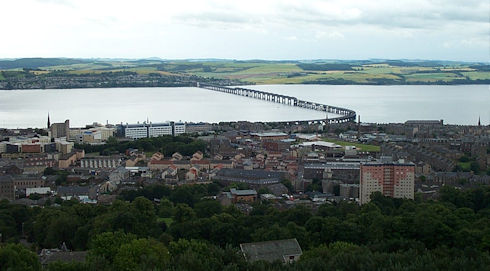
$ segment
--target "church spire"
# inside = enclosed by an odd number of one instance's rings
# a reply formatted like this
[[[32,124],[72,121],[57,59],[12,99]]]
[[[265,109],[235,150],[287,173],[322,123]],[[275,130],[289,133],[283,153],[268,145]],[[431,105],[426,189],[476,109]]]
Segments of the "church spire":
[[[480,127],[481,126],[480,115],[478,121],[478,126]]]
[[[48,113],[47,126],[48,130],[50,127],[50,120],[49,111]]]

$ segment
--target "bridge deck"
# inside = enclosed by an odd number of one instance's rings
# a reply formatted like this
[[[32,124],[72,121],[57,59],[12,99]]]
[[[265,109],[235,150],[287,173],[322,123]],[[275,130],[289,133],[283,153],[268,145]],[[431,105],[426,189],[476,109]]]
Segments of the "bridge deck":
[[[295,107],[299,107],[311,110],[320,111],[337,114],[339,117],[324,119],[309,120],[283,121],[288,123],[293,122],[308,122],[331,123],[340,123],[344,122],[355,121],[356,117],[356,112],[352,110],[345,108],[333,106],[317,103],[301,100],[295,97],[277,94],[269,92],[256,90],[237,87],[233,88],[224,86],[219,86],[197,82],[197,87],[231,94],[269,101]]]

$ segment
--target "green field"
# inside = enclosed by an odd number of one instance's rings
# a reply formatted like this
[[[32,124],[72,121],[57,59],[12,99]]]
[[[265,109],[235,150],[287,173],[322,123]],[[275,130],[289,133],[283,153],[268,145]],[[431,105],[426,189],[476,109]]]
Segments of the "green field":
[[[380,146],[366,144],[358,143],[354,143],[346,141],[336,140],[337,139],[324,138],[323,141],[334,143],[338,145],[345,146],[354,146],[358,149],[362,151],[375,152],[380,152]]]
[[[469,77],[469,79],[474,80],[490,79],[490,72],[483,72],[477,71],[474,71],[470,72],[462,72],[463,75]]]
[[[246,61],[224,60],[120,60],[52,60],[34,59],[31,64],[28,59],[19,62],[29,66],[32,74],[39,76],[56,71],[64,71],[70,74],[78,74],[116,72],[126,71],[141,74],[157,73],[170,76],[198,76],[208,78],[224,79],[253,84],[369,84],[385,85],[394,84],[461,84],[484,83],[490,82],[490,72],[488,64],[474,64],[438,61],[423,61],[415,62],[394,60],[376,61],[367,60],[363,61],[270,61],[254,60]],[[10,65],[8,71],[23,71],[20,63],[16,65]],[[44,66],[35,66],[40,62]],[[0,80],[7,80],[0,75]],[[52,66],[48,65],[51,60]]]
[[[417,73],[405,75],[406,80],[409,82],[429,82],[442,81],[446,82],[451,81],[455,79],[465,79],[464,77],[454,73],[448,72],[436,72],[432,73]]]

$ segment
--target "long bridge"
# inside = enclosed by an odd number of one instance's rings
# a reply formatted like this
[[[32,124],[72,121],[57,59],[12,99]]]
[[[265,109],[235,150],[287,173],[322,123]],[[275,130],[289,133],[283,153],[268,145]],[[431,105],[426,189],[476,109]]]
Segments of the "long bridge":
[[[298,120],[294,122],[333,123],[340,123],[352,121],[355,121],[356,117],[356,112],[352,110],[344,108],[307,101],[301,100],[295,97],[268,92],[238,87],[231,88],[230,87],[214,85],[197,82],[197,87],[221,92],[258,99],[291,106],[312,110],[325,112],[328,117],[328,113],[339,115],[338,117],[312,120]],[[292,121],[284,121],[288,123]]]

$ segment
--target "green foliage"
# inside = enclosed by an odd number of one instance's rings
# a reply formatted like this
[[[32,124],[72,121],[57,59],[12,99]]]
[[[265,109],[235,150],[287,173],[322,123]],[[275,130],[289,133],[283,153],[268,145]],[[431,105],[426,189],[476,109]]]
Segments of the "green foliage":
[[[36,254],[23,246],[19,244],[8,244],[0,247],[0,270],[13,271],[34,271],[41,270],[41,265]]]
[[[89,251],[87,262],[79,265],[57,263],[48,266],[48,270],[320,270],[483,270],[490,265],[490,188],[482,187],[471,190],[460,190],[446,186],[441,188],[439,201],[415,201],[385,197],[380,194],[373,194],[370,203],[360,206],[355,203],[322,204],[317,210],[301,206],[280,211],[271,204],[254,204],[254,209],[248,216],[232,206],[224,208],[206,196],[210,187],[203,185],[166,191],[159,203],[140,195],[133,198],[131,202],[117,200],[110,206],[84,205],[77,203],[33,209],[0,201],[0,229],[5,240],[16,241],[20,236],[23,224],[28,240],[34,243],[33,247],[46,248],[58,247],[64,241],[70,249]],[[264,262],[248,263],[238,249],[240,243],[273,240],[296,238],[304,253],[299,262],[291,265]],[[17,261],[33,262],[31,270],[36,270],[37,255],[19,245],[5,245],[0,248],[0,270],[8,270],[5,266],[25,267]],[[159,190],[154,187],[147,191]]]
[[[469,162],[470,161],[470,157],[466,156],[468,155],[464,155],[458,159],[460,160],[458,161],[463,162]]]
[[[107,232],[97,235],[91,239],[90,243],[89,258],[92,262],[98,262],[97,266],[106,265],[111,265],[114,261],[119,249],[123,244],[127,244],[131,242],[136,239],[136,236],[132,234],[127,234],[121,231],[116,232]]]
[[[170,136],[159,136],[161,137],[144,138],[131,141],[126,141],[120,142],[113,138],[109,138],[105,145],[76,144],[75,147],[83,150],[87,153],[99,152],[103,155],[108,155],[112,153],[124,153],[126,150],[131,148],[146,152],[154,152],[158,151],[166,156],[170,156],[177,151],[183,155],[191,155],[198,151],[204,152],[206,148],[206,144],[204,141],[185,136],[178,136],[174,137]]]
[[[127,271],[138,270],[165,270],[170,262],[170,255],[167,249],[163,244],[151,239],[137,239],[120,246],[117,253],[114,258],[114,268],[117,270]]]
[[[478,162],[474,161],[472,162],[471,162],[470,166],[471,172],[472,170],[475,174],[479,174],[481,169],[480,168],[480,164],[479,166]]]

